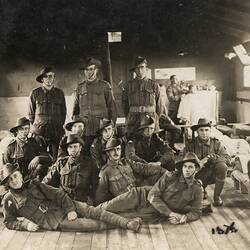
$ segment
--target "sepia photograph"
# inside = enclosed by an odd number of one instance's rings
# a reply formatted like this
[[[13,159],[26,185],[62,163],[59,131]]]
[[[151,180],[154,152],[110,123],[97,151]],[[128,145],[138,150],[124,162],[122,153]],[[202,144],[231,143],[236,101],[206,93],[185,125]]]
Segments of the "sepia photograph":
[[[242,0],[41,0],[0,0],[0,250],[239,250],[250,250],[250,35],[250,0]]]

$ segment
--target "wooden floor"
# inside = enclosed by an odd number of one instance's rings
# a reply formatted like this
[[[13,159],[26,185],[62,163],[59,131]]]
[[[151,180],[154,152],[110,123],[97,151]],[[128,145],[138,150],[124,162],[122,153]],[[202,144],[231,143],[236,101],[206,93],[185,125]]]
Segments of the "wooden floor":
[[[170,249],[177,250],[187,249],[194,250],[206,249],[211,250],[217,249],[220,250],[224,249],[228,250],[235,249],[250,249],[250,207],[246,199],[248,197],[244,194],[241,194],[233,188],[231,181],[228,179],[223,196],[225,202],[225,206],[220,208],[214,208],[214,212],[208,216],[203,216],[201,220],[184,225],[175,226],[168,223],[154,224],[145,224],[142,229],[141,233],[137,234],[126,230],[113,230],[91,233],[84,233],[38,232],[33,233],[12,231],[6,229],[2,222],[2,218],[0,218],[0,249],[26,250],[31,249],[44,249],[48,250],[55,249],[77,249],[81,250],[90,249],[125,249],[123,250],[131,249],[150,250],[154,249],[161,250],[166,250]],[[219,226],[225,229],[224,224],[228,225],[234,222],[238,231],[237,233],[221,234],[212,234],[212,228]],[[211,198],[212,187],[208,190]]]

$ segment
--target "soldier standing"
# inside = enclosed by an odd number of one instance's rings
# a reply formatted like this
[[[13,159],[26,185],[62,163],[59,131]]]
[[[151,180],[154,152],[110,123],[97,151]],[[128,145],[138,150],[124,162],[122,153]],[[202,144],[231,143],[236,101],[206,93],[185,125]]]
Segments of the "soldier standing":
[[[86,80],[79,84],[76,89],[73,110],[73,115],[80,115],[81,118],[86,119],[86,137],[88,138],[86,142],[90,146],[92,142],[96,133],[99,128],[100,120],[106,118],[113,121],[115,125],[117,116],[116,115],[116,106],[111,85],[107,81],[101,80],[97,77],[97,73],[101,66],[101,62],[93,58],[88,58],[84,66],[80,69],[84,70]]]
[[[177,75],[174,75],[170,76],[170,84],[167,89],[167,94],[169,101],[169,107],[168,114],[169,116],[176,125],[177,123],[178,125],[179,121],[177,117],[178,110],[181,98],[182,92],[179,82],[176,76]]]
[[[158,121],[158,117],[163,113],[164,109],[163,103],[161,102],[159,85],[154,81],[147,77],[147,61],[145,58],[138,56],[135,61],[134,66],[130,71],[134,71],[136,75],[135,79],[130,80],[124,87],[122,95],[122,100],[123,108],[126,119],[127,133],[128,137],[130,137],[137,131],[141,121],[142,117],[147,114],[155,119],[156,123],[156,130],[159,129]]]
[[[55,162],[57,155],[59,143],[64,133],[63,125],[65,121],[66,115],[66,107],[65,98],[64,94],[62,90],[54,86],[55,74],[55,70],[51,67],[45,67],[41,72],[36,78],[37,81],[43,85],[32,90],[29,99],[29,111],[28,113],[29,119],[33,125],[37,134],[43,136],[49,146],[49,150]]]

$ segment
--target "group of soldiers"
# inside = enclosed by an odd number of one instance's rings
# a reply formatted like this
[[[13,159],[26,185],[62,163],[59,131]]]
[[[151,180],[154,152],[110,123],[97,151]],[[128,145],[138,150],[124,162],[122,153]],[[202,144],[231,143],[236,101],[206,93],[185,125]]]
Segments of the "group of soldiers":
[[[35,231],[41,229],[75,231],[89,231],[120,227],[138,232],[144,219],[164,218],[173,224],[180,224],[199,219],[201,214],[202,202],[207,196],[206,186],[215,183],[213,206],[223,206],[221,197],[230,158],[222,144],[211,136],[211,123],[202,117],[197,124],[190,128],[198,135],[186,143],[182,160],[176,158],[178,153],[174,146],[176,139],[180,134],[180,130],[164,112],[164,106],[160,97],[159,85],[147,77],[147,59],[138,56],[131,70],[136,76],[123,87],[122,101],[126,122],[125,131],[116,129],[117,112],[112,87],[108,82],[99,79],[97,74],[101,67],[101,61],[89,57],[82,69],[86,79],[76,87],[72,120],[65,124],[66,112],[65,98],[63,91],[54,86],[55,72],[52,67],[45,67],[36,79],[42,85],[32,91],[29,98],[29,110],[28,117],[18,118],[16,124],[9,130],[14,136],[7,145],[2,155],[1,185],[5,186],[6,192],[2,200],[5,224],[8,229]]]

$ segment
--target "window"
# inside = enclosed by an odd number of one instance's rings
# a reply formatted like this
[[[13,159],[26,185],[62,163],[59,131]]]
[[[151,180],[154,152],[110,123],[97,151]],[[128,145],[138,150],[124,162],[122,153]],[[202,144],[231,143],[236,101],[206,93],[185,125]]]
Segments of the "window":
[[[246,87],[250,87],[250,65],[246,66],[244,66],[243,71],[243,86]]]
[[[178,80],[182,80],[187,81],[196,80],[196,71],[195,67],[183,67],[179,68],[163,68],[155,69],[155,79],[169,79],[171,75],[176,75],[178,79]]]
[[[122,32],[108,32],[108,42],[110,43],[117,42],[121,42],[122,40]]]

